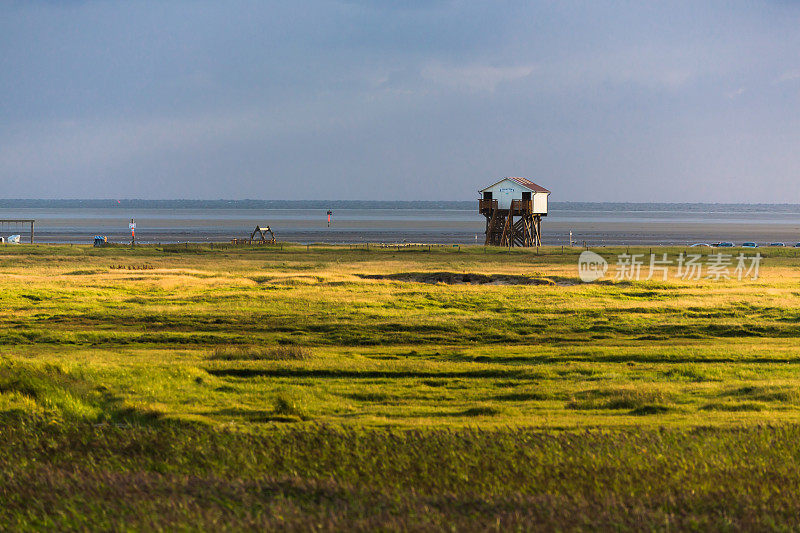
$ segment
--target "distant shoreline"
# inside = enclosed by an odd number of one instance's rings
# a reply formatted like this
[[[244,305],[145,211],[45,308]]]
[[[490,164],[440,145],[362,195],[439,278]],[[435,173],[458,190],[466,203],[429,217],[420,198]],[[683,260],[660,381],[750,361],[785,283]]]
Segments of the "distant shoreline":
[[[99,208],[142,209],[302,209],[421,209],[470,210],[476,208],[477,194],[474,200],[447,201],[443,200],[272,200],[246,199],[239,200],[147,199],[0,199],[0,209],[56,208],[63,209]],[[669,202],[593,202],[559,201],[550,201],[551,211],[590,210],[636,211],[717,212],[733,211],[752,212],[768,211],[774,213],[800,213],[800,203],[722,203],[700,202],[679,203]]]

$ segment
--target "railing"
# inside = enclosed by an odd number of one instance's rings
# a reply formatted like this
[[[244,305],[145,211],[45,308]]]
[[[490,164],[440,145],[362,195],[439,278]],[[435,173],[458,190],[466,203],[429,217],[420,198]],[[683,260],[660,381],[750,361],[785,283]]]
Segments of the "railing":
[[[497,209],[497,199],[479,199],[479,211],[482,212],[488,210]]]
[[[512,200],[511,205],[511,210],[517,212],[522,212],[531,213],[533,210],[533,204],[532,200]]]
[[[511,211],[518,213],[533,213],[533,200],[515,200],[517,199],[511,201]],[[494,199],[479,199],[479,211],[481,212],[494,210],[498,209],[498,200]]]

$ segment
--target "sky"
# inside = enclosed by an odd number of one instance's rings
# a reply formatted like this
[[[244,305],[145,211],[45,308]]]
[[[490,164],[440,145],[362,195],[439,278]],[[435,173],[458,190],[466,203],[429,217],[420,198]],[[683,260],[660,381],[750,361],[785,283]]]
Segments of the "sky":
[[[183,0],[5,0],[0,3],[0,198],[36,198],[466,200],[477,198],[477,190],[505,176],[525,176],[551,190],[553,201],[800,203],[800,1],[629,2],[384,0],[225,1]]]

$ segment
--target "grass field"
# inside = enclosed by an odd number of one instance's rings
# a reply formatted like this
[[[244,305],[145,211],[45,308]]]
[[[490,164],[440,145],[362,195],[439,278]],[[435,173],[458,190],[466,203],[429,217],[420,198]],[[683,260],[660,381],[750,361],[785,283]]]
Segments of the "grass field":
[[[0,471],[0,522],[5,528],[108,529],[460,529],[798,529],[800,512],[800,260],[793,249],[764,249],[759,279],[579,282],[576,250],[507,251],[478,248],[351,249],[347,247],[240,248],[188,246],[95,248],[23,245],[0,248]],[[611,260],[624,249],[596,250]],[[685,250],[657,249],[675,256]]]

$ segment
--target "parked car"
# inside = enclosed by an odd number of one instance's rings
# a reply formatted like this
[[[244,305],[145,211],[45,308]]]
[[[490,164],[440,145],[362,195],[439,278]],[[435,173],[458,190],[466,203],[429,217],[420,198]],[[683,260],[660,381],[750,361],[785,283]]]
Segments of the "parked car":
[[[758,244],[754,242],[744,242],[742,245],[742,247],[747,248],[758,248]]]
[[[712,245],[707,243],[695,243],[691,245],[689,246],[691,247],[712,247]]]
[[[734,247],[734,243],[730,242],[721,242],[717,244],[717,247]]]
[[[769,246],[774,247],[784,247],[786,246],[785,243],[781,242],[773,242],[769,244]]]
[[[796,248],[800,248],[800,242],[799,242],[795,244],[794,247]]]

